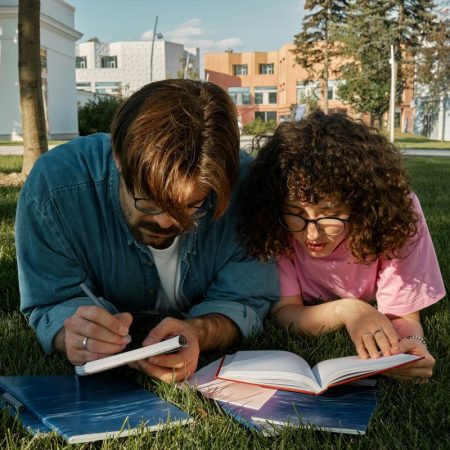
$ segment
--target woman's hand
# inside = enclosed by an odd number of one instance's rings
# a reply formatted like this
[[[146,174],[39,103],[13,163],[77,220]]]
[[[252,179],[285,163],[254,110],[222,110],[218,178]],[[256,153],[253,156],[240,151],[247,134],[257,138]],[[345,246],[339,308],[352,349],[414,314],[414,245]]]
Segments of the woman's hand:
[[[428,352],[427,348],[423,343],[416,339],[402,338],[399,343],[400,352],[425,357],[418,361],[385,373],[385,375],[400,381],[408,381],[414,378],[420,378],[422,382],[427,382],[432,375],[435,362],[435,360],[432,355]]]
[[[371,358],[377,358],[380,356],[388,356],[400,353],[398,336],[389,318],[369,304],[363,301],[356,299],[344,299],[339,301],[339,305],[337,312],[345,326],[356,348],[359,357],[364,359]]]

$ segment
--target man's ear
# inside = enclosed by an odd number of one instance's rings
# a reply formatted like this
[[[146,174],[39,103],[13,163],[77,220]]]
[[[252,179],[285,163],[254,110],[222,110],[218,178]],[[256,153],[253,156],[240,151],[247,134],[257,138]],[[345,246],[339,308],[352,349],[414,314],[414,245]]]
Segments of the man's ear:
[[[120,174],[121,172],[121,166],[120,162],[115,154],[113,154],[113,158],[115,162],[117,168],[118,170]]]

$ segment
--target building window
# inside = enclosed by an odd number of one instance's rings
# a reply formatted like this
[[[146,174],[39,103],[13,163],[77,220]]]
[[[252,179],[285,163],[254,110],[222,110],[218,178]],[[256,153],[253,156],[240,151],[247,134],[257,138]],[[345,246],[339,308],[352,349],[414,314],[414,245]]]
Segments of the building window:
[[[86,91],[90,92],[91,90],[91,83],[89,82],[77,82],[76,85],[76,89],[79,90]]]
[[[306,84],[297,84],[297,104],[303,104],[308,99],[319,99],[320,97],[319,87],[319,83],[315,82],[313,82]]]
[[[248,65],[246,64],[236,64],[238,65],[233,65],[233,74],[236,75],[248,75]]]
[[[277,104],[277,89],[274,85],[273,87],[255,87],[255,104]]]
[[[270,64],[260,64],[259,67],[259,74],[274,74],[274,64],[272,63]]]
[[[250,105],[251,103],[251,97],[250,88],[244,88],[230,87],[232,88],[228,88],[228,93],[236,105]]]
[[[102,56],[101,59],[101,68],[117,68],[117,56]]]
[[[255,120],[259,120],[258,119],[264,122],[271,121],[276,121],[277,115],[277,113],[273,111],[267,111],[263,112],[261,111],[259,112],[255,112]]]
[[[121,82],[96,82],[95,85],[95,92],[99,94],[104,94],[117,95],[121,93]]]
[[[86,56],[77,56],[76,59],[76,68],[81,69],[86,69],[87,67],[87,60]]]

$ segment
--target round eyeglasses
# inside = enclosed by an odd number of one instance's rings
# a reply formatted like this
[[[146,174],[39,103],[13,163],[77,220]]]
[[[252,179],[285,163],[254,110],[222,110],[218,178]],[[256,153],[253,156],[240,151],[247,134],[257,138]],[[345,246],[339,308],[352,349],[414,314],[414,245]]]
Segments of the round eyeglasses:
[[[282,227],[288,231],[293,232],[300,232],[306,229],[309,223],[313,223],[319,233],[329,236],[337,236],[345,232],[346,224],[350,222],[350,218],[343,218],[331,216],[329,217],[323,217],[316,219],[307,219],[299,215],[287,213],[285,213],[280,216],[279,220]]]
[[[186,206],[187,213],[193,220],[197,220],[205,217],[212,208],[212,200],[207,198],[200,201],[196,204],[190,206]],[[137,210],[145,214],[152,215],[159,215],[167,212],[155,206],[150,208],[148,204],[151,200],[143,198],[139,198],[133,197],[134,201],[134,205]]]

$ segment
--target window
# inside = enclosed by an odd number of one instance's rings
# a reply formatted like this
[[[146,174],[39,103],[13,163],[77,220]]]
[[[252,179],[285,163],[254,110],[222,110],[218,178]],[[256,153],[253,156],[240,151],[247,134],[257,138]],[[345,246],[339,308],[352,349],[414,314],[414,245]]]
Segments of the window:
[[[91,91],[91,83],[89,82],[77,82],[76,85],[77,90],[90,91]]]
[[[248,65],[246,64],[239,64],[237,65],[233,65],[233,74],[236,75],[248,75]]]
[[[95,92],[101,94],[105,94],[116,95],[120,93],[121,91],[121,82],[96,82],[95,85]]]
[[[274,74],[274,64],[272,63],[268,64],[260,64],[259,67],[259,74]]]
[[[264,121],[262,122],[272,121],[276,121],[277,113],[273,111],[268,111],[264,112],[255,112],[255,119],[258,119]]]
[[[255,92],[255,104],[263,104],[263,93],[261,92]]]
[[[251,99],[250,88],[245,88],[232,87],[228,88],[228,93],[233,100],[236,105],[250,105],[251,103]]]
[[[101,68],[117,68],[117,56],[102,56],[101,59]]]
[[[311,82],[313,83],[303,84],[298,84],[297,87],[297,103],[302,104],[304,103],[306,99],[319,99],[320,95],[319,88],[319,83],[315,82]]]
[[[86,69],[87,67],[87,60],[86,56],[77,56],[76,59],[76,68],[81,69]]]
[[[267,87],[255,87],[255,104],[277,104],[277,89],[275,86],[269,87],[271,86]]]

